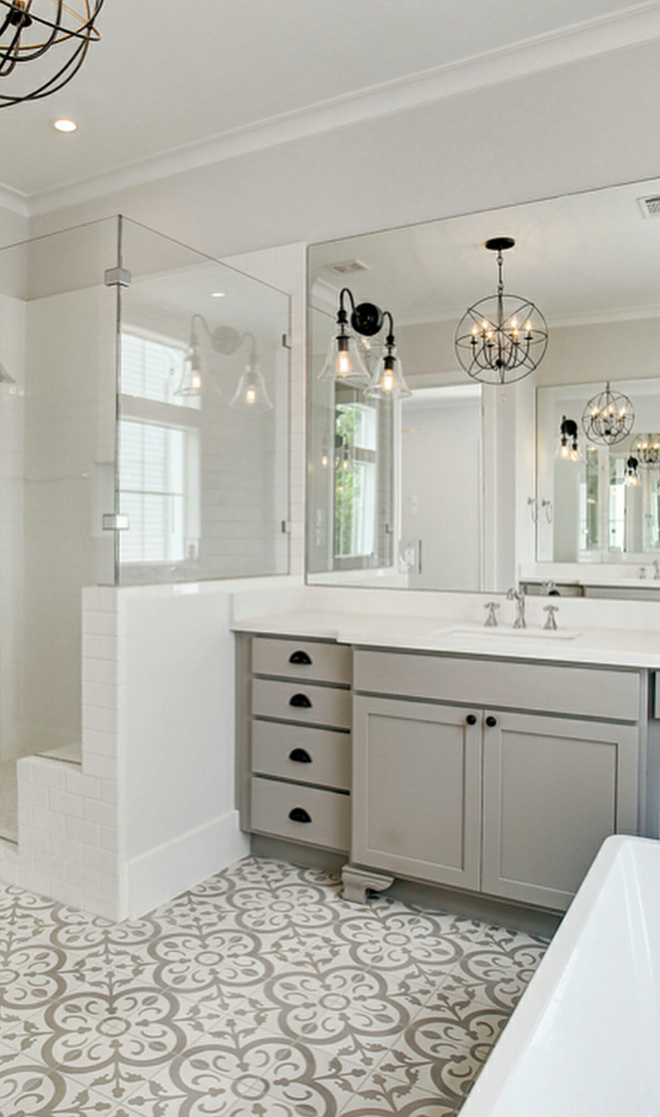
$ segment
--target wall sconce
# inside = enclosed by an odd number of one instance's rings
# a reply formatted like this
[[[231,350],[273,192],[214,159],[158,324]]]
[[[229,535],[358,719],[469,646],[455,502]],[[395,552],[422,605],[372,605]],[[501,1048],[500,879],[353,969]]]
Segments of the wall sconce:
[[[363,303],[356,305],[352,292],[347,288],[340,290],[339,303],[336,320],[337,332],[331,341],[325,363],[318,379],[342,382],[357,388],[368,388],[371,378],[363,358],[359,341],[355,334],[371,337],[378,333],[382,326],[382,312],[372,303]],[[347,311],[344,304],[346,297],[351,303],[350,325]]]
[[[250,352],[245,369],[239,380],[235,393],[230,402],[229,407],[256,412],[262,412],[274,409],[269,397],[264,379],[259,367],[256,356],[256,341],[254,335],[249,332],[243,335],[241,342],[248,340],[250,344]]]
[[[184,362],[183,370],[180,382],[173,395],[187,397],[201,395],[204,384],[204,369],[196,322],[201,323],[210,341],[214,351],[227,355],[233,354],[239,347],[243,339],[238,331],[229,326],[220,326],[211,331],[203,315],[196,313],[191,317],[191,328],[189,345]]]
[[[462,367],[473,379],[491,384],[500,385],[522,379],[536,369],[545,354],[548,341],[547,323],[537,307],[524,297],[504,293],[503,272],[503,252],[512,248],[516,242],[510,237],[494,237],[485,242],[486,249],[497,253],[498,282],[496,294],[480,300],[468,308],[458,325],[455,337],[455,352]]]
[[[560,424],[560,432],[559,455],[564,460],[576,461],[580,460],[581,456],[578,440],[578,428],[577,423],[573,420],[568,418],[564,415]]]
[[[389,311],[384,312],[374,304],[366,302],[356,305],[351,290],[344,287],[340,293],[336,323],[337,333],[331,342],[326,360],[318,379],[342,382],[358,389],[363,389],[367,397],[384,399],[411,395],[402,373],[400,361],[396,353],[393,318]],[[386,318],[389,322],[389,332],[386,337],[383,353],[373,374],[368,371],[363,354],[365,348],[356,335],[366,338],[374,337],[381,329]],[[351,301],[350,330],[348,330],[349,320],[344,303],[346,298]]]
[[[626,395],[612,391],[608,381],[604,391],[593,397],[586,403],[581,419],[583,430],[589,441],[606,445],[613,445],[626,438],[631,432],[635,419],[634,409],[630,400]]]

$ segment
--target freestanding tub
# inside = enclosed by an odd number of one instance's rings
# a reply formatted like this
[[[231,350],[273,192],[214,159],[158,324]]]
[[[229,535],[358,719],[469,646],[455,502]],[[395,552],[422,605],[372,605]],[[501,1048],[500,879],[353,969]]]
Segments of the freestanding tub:
[[[545,956],[461,1111],[461,1117],[660,1117],[660,841],[614,835],[605,841]]]

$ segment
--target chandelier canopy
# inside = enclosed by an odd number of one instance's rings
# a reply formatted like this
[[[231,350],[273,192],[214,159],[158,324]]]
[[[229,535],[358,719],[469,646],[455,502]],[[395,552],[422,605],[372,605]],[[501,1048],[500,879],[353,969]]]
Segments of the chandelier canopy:
[[[81,67],[90,44],[101,38],[94,24],[105,0],[71,0],[66,4],[59,0],[0,0],[0,78],[11,78],[17,82],[12,92],[5,91],[0,84],[0,108],[26,101],[41,99],[57,91],[69,82]],[[51,48],[57,48],[52,56],[56,69],[54,74],[44,58]],[[27,62],[32,64],[27,70],[22,69]]]
[[[510,237],[497,237],[486,240],[484,248],[497,253],[498,281],[496,294],[480,300],[468,308],[458,324],[455,339],[455,351],[461,366],[475,380],[497,385],[517,381],[532,373],[546,353],[548,337],[547,325],[541,313],[531,301],[523,297],[505,293],[503,279],[503,252],[514,247],[515,241]]]

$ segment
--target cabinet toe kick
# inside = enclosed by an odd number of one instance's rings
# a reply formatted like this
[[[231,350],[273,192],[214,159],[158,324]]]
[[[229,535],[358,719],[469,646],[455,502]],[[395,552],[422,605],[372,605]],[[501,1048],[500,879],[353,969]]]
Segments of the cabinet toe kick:
[[[343,899],[350,902],[366,904],[367,892],[383,892],[393,884],[394,877],[363,869],[347,864],[342,868]]]

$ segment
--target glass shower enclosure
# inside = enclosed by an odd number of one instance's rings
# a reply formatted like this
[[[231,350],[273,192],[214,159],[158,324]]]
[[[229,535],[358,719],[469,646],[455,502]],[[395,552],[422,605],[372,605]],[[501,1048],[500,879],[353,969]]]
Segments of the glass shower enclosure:
[[[113,217],[0,249],[0,836],[13,836],[3,822],[2,794],[10,797],[12,765],[19,756],[53,751],[74,758],[81,741],[81,591],[84,586],[193,581],[286,573],[288,569],[288,491],[289,299],[285,293],[123,217]]]

